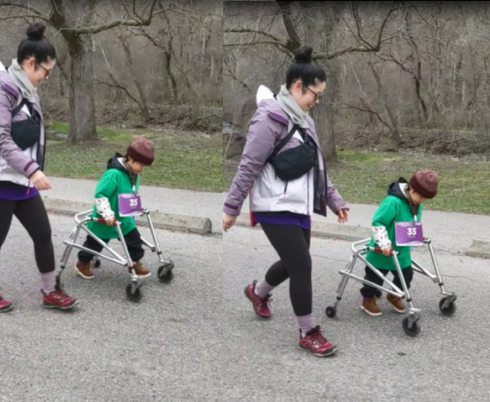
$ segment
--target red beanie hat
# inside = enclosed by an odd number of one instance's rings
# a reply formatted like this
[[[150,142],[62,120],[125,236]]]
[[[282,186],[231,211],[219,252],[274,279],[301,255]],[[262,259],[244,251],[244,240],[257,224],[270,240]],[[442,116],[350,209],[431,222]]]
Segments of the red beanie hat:
[[[132,158],[136,161],[144,165],[149,166],[153,163],[154,159],[154,144],[149,140],[143,137],[136,139],[128,148],[127,151],[127,155]]]
[[[437,193],[438,187],[438,178],[437,174],[430,169],[425,169],[415,173],[411,179],[409,183],[413,190],[425,198],[430,199],[434,198]]]

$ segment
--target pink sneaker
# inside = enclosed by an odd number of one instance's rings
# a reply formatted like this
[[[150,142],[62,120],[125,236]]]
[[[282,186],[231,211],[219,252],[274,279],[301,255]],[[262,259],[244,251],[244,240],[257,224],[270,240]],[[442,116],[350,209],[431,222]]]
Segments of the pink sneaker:
[[[55,308],[59,309],[64,310],[70,309],[74,307],[78,304],[77,300],[69,296],[62,290],[56,290],[46,295],[41,289],[41,293],[43,294],[43,302],[42,307],[47,308]]]
[[[254,291],[257,281],[254,281],[253,284],[246,286],[244,290],[247,298],[252,301],[255,313],[260,319],[267,320],[271,318],[271,312],[269,306],[269,302],[273,300],[270,298],[271,294],[268,295],[263,299],[255,295]]]
[[[9,311],[12,310],[13,306],[12,303],[7,301],[0,296],[0,313],[4,313]]]
[[[307,332],[305,337],[303,338],[300,329],[299,347],[302,349],[310,352],[314,355],[320,357],[326,357],[334,355],[337,351],[337,347],[328,342],[323,336],[320,330],[320,326],[316,326],[316,327]]]

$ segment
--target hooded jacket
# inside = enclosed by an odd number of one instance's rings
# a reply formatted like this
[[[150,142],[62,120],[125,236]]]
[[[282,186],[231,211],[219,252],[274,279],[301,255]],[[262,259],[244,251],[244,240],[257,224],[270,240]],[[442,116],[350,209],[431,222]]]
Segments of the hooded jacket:
[[[44,168],[45,150],[45,142],[44,121],[37,93],[33,106],[34,110],[38,113],[41,119],[41,127],[40,140],[30,148],[22,151],[13,140],[11,134],[11,125],[13,121],[21,121],[27,119],[29,114],[28,108],[25,105],[18,114],[12,119],[12,111],[23,100],[19,90],[10,76],[4,65],[0,61],[0,181],[6,181],[27,187],[33,187],[28,178],[35,172]]]
[[[378,247],[382,249],[393,247],[394,250],[400,253],[397,257],[400,265],[402,269],[410,267],[412,263],[411,258],[410,247],[406,246],[397,246],[395,234],[395,222],[406,222],[415,221],[414,215],[410,207],[406,192],[408,183],[405,179],[401,178],[399,180],[391,184],[388,189],[388,196],[380,205],[376,211],[372,221],[372,228],[373,236],[370,243],[370,247]],[[387,270],[397,270],[392,256],[388,257],[381,254],[369,251],[365,259],[376,268]],[[424,204],[420,204],[417,216],[417,221],[420,221]]]
[[[109,159],[107,166],[107,170],[101,178],[95,190],[95,202],[92,217],[105,219],[106,220],[114,217],[121,222],[121,229],[124,236],[136,228],[133,217],[122,217],[119,215],[118,196],[120,194],[138,192],[139,186],[139,175],[136,175],[132,178],[124,162],[123,156],[118,153],[113,158]],[[107,240],[118,238],[117,228],[96,222],[89,222],[88,227],[98,238]]]
[[[347,205],[331,182],[327,174],[323,156],[316,132],[313,120],[309,115],[302,127],[307,135],[313,140],[317,148],[319,165],[317,175],[312,171],[297,179],[286,183],[277,177],[271,164],[266,162],[275,147],[290,131],[292,124],[286,112],[282,109],[270,90],[264,86],[260,86],[257,95],[257,109],[250,122],[246,144],[242,155],[241,162],[225,202],[223,211],[229,215],[235,216],[239,215],[244,201],[250,191],[250,212],[275,212],[284,211],[302,215],[311,215],[315,213],[326,216],[327,205],[335,213],[341,209],[347,209]],[[298,146],[303,140],[298,132],[279,152]]]

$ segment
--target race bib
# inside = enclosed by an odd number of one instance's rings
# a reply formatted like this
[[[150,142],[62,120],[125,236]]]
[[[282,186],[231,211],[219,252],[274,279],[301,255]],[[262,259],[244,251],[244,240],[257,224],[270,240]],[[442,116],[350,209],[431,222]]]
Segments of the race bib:
[[[420,246],[424,245],[424,240],[422,226],[422,222],[395,222],[395,232],[396,242],[397,246]]]
[[[128,216],[138,216],[142,214],[142,209],[141,202],[139,194],[133,193],[128,193],[124,194],[118,194],[119,206],[119,215],[123,217]]]

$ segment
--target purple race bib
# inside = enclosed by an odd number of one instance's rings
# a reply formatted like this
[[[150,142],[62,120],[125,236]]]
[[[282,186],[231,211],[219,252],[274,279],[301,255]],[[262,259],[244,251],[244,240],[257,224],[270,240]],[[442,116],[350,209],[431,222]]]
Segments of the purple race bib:
[[[133,193],[128,193],[124,194],[118,194],[119,206],[119,215],[124,217],[125,216],[138,216],[142,214],[141,202],[139,194]]]
[[[424,245],[424,240],[422,226],[422,222],[395,222],[395,232],[396,242],[397,246],[420,246]]]

